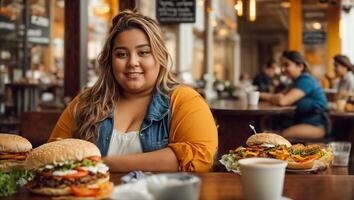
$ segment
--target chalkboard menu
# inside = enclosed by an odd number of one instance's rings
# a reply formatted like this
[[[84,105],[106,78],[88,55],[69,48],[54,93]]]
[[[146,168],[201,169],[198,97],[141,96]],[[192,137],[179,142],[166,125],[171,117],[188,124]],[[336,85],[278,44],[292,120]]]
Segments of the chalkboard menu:
[[[49,44],[50,40],[50,18],[49,20],[50,12],[49,14],[50,8],[49,1],[43,1],[41,2],[33,3],[30,7],[29,26],[27,31],[28,41],[31,43],[45,44]]]
[[[303,44],[311,44],[309,45],[318,44],[324,44],[326,40],[326,33],[323,31],[307,31],[303,32]]]
[[[45,44],[49,44],[50,40],[50,1],[42,1],[32,2],[28,5],[25,4],[21,1],[4,1],[4,3],[0,5],[0,40],[11,41],[21,41],[18,39],[22,39],[25,32],[26,32],[29,44],[30,43]],[[23,10],[25,6],[29,7],[28,12],[28,21],[24,21],[23,16],[25,13]],[[24,30],[25,24],[28,24],[27,28],[28,29]]]
[[[156,14],[157,20],[161,23],[194,23],[195,21],[196,5],[196,1],[194,0],[156,0]]]
[[[32,43],[47,44],[50,42],[49,27],[50,26],[49,17],[32,15],[31,14],[30,19],[29,28],[27,33],[28,37],[28,41]]]
[[[2,40],[11,41],[15,41],[17,37],[16,32],[18,25],[17,21],[16,21],[18,17],[18,13],[16,16],[16,14],[12,12],[11,7],[8,6],[9,2],[2,3],[1,0],[0,1],[0,38],[1,42],[0,42],[2,45]],[[0,49],[1,51],[1,47]]]

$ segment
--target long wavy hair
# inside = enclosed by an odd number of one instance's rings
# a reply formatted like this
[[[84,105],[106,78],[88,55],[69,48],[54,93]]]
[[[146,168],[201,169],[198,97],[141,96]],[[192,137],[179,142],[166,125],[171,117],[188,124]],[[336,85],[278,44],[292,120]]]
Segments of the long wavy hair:
[[[121,88],[118,84],[114,77],[112,69],[112,53],[114,42],[117,37],[121,32],[133,29],[139,29],[143,31],[148,38],[152,50],[152,54],[160,66],[159,74],[156,81],[155,90],[163,94],[167,94],[176,87],[179,83],[172,73],[171,68],[170,56],[167,50],[162,33],[157,22],[150,18],[142,15],[135,11],[129,10],[125,10],[113,18],[108,37],[98,58],[99,69],[98,70],[98,80],[92,87],[85,90],[78,96],[78,102],[74,109],[74,116],[76,124],[75,137],[94,142],[96,142],[98,138],[98,123],[107,118],[114,110],[115,103],[119,98]]]

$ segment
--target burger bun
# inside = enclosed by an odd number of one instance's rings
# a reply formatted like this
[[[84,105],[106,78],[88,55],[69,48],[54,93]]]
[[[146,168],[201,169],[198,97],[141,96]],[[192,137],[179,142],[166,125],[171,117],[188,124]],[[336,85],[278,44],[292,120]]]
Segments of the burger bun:
[[[0,151],[13,153],[24,152],[30,151],[32,148],[32,144],[25,138],[21,136],[14,134],[10,134],[0,133]]]
[[[288,165],[287,166],[288,169],[293,169],[302,170],[309,169],[313,168],[313,167],[315,163],[316,159],[310,159],[312,160],[308,160],[300,163],[301,162],[298,162],[288,161]]]
[[[25,164],[25,168],[29,170],[35,169],[45,165],[50,164],[72,160],[75,161],[79,161],[91,156],[101,156],[100,152],[96,145],[90,142],[84,140],[69,138],[71,139],[65,139],[52,142],[44,144],[36,148],[29,153],[26,160]]]
[[[285,146],[290,147],[292,146],[290,142],[288,140],[281,136],[277,134],[273,133],[258,133],[251,136],[247,139],[246,144],[249,146],[265,144],[282,145],[287,145]]]
[[[10,169],[17,168],[22,169],[24,167],[24,163],[23,161],[11,160],[0,160],[0,171],[8,172],[12,170]]]

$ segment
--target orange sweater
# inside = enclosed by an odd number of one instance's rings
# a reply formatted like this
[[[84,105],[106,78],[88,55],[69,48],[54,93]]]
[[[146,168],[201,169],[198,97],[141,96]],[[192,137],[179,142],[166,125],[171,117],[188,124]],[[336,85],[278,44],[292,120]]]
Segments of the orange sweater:
[[[207,104],[201,96],[194,90],[188,87],[180,86],[173,91],[171,95],[170,106],[171,104],[171,123],[169,140],[170,142],[168,146],[174,151],[179,163],[179,171],[206,172],[209,170],[213,163],[214,154],[216,153],[218,142],[216,126],[209,108]],[[77,98],[75,98],[64,111],[56,125],[51,135],[49,140],[56,138],[68,138],[73,136],[74,126],[74,119],[73,110],[77,102]]]

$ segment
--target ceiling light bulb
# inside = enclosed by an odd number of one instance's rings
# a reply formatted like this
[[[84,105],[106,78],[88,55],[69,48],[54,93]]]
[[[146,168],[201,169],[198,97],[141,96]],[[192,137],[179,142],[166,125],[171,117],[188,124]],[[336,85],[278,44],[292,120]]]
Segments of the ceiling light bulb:
[[[317,22],[314,22],[312,25],[312,27],[316,30],[320,30],[322,27],[321,23]]]

